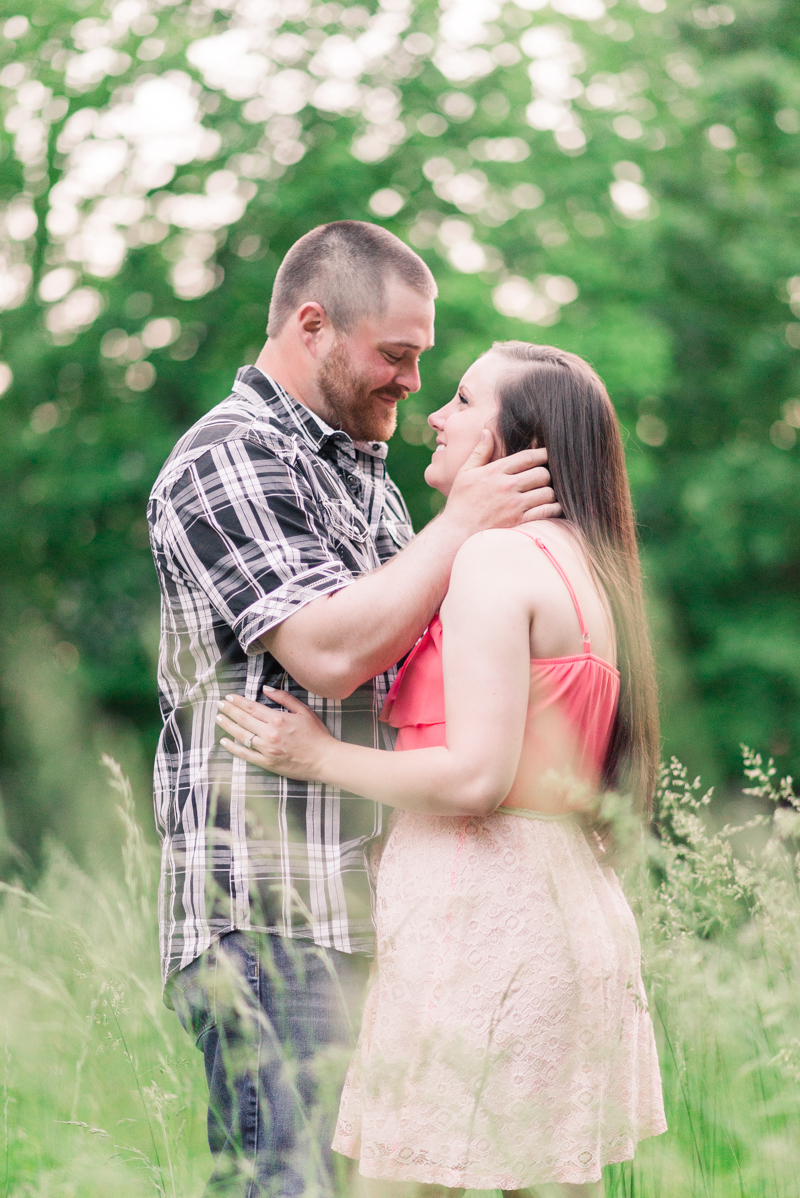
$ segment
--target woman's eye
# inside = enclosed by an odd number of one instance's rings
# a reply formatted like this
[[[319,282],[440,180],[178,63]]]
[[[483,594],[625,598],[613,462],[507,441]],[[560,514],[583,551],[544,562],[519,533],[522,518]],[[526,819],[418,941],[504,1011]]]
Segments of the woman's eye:
[[[457,397],[460,403],[464,405],[468,405],[468,400],[466,396],[459,392]]]

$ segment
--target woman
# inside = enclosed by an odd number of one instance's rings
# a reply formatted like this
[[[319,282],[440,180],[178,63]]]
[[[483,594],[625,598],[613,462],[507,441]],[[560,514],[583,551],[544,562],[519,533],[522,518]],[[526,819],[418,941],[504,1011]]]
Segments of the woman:
[[[328,783],[397,808],[376,881],[377,972],[341,1103],[334,1148],[357,1160],[374,1193],[446,1193],[469,1188],[516,1194],[601,1195],[603,1165],[632,1158],[636,1141],[665,1130],[657,1056],[641,978],[637,929],[597,832],[578,811],[599,788],[633,793],[643,813],[649,807],[657,758],[655,691],[644,616],[633,517],[617,420],[602,382],[582,359],[549,346],[500,342],[468,369],[453,400],[429,418],[438,440],[425,480],[445,494],[480,436],[492,435],[505,454],[542,444],[565,519],[477,534],[460,549],[441,611],[410,655],[391,690],[383,716],[399,731],[394,755],[336,741],[305,706],[290,696],[267,692],[288,714],[238,699],[226,703],[219,722],[236,741],[222,741],[232,753],[284,775]]]

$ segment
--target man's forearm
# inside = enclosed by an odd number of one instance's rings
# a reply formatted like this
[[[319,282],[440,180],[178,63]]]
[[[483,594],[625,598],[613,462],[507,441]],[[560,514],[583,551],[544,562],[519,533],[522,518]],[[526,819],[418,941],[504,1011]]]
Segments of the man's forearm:
[[[263,638],[263,645],[300,684],[311,692],[331,698],[344,698],[364,682],[390,667],[409,651],[440,606],[446,592],[454,557],[471,532],[443,513],[433,521],[394,559],[339,591],[313,601]]]
[[[537,448],[490,462],[494,441],[487,431],[457,475],[448,496],[446,508],[394,560],[336,593],[314,600],[264,637],[263,645],[304,688],[318,695],[341,699],[401,658],[412,646],[443,601],[455,555],[469,536],[485,528],[513,526],[522,520],[560,515],[544,465],[546,450]]]

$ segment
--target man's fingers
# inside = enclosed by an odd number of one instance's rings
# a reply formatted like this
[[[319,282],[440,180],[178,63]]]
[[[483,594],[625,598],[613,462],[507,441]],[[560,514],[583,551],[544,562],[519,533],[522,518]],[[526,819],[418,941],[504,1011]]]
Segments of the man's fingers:
[[[469,458],[465,464],[472,468],[476,468],[485,465],[491,460],[494,449],[494,438],[490,429],[484,428],[478,441],[471,453]]]
[[[552,491],[550,474],[545,467],[537,467],[523,472],[518,473],[513,476],[513,485],[519,492],[532,492],[540,490]]]
[[[537,507],[551,504],[556,502],[556,496],[551,486],[543,486],[535,489],[531,489],[523,491],[523,496],[526,508]]]
[[[502,468],[505,473],[513,474],[529,470],[533,467],[543,466],[547,461],[547,450],[543,447],[521,451],[502,459]]]
[[[540,506],[536,506],[529,508],[521,518],[520,523],[560,518],[563,514],[559,503],[550,502]]]

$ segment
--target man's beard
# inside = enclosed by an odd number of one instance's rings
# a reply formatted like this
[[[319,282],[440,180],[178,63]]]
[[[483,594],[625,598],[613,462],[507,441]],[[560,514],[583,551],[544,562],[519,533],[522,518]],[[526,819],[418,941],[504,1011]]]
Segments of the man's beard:
[[[355,441],[384,441],[392,436],[397,422],[396,407],[386,405],[375,397],[368,381],[359,374],[348,351],[346,339],[337,337],[321,366],[316,380],[327,409],[324,417],[329,423],[342,429]],[[380,389],[383,393],[405,399],[405,389],[389,385]]]

